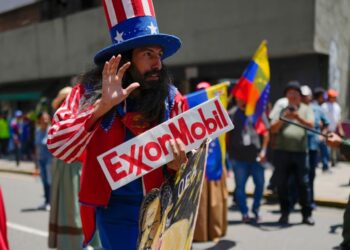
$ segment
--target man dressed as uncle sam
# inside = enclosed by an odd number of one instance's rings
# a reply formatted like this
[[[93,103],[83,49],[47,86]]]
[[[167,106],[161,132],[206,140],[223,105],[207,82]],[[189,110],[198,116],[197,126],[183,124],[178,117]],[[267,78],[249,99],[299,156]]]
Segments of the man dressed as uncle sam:
[[[113,44],[98,52],[94,58],[95,68],[81,76],[79,82],[74,88],[53,117],[53,122],[49,130],[48,147],[54,156],[69,163],[78,160],[83,162],[79,199],[81,203],[81,214],[85,239],[84,246],[88,244],[94,234],[96,226],[104,249],[135,249],[139,232],[138,225],[140,208],[144,195],[152,189],[160,187],[166,177],[171,176],[187,159],[184,145],[180,139],[170,140],[170,146],[173,152],[174,160],[116,190],[112,190],[98,162],[97,157],[108,150],[187,110],[183,97],[171,83],[169,76],[163,64],[162,60],[174,54],[181,47],[181,40],[175,36],[159,33],[152,0],[104,0],[103,5]]]

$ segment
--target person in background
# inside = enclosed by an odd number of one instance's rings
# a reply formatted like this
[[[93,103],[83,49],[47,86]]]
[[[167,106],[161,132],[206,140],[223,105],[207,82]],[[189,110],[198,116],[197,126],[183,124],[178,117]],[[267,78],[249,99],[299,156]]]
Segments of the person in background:
[[[11,127],[11,137],[13,147],[13,151],[15,158],[17,167],[18,166],[19,166],[21,158],[21,141],[23,125],[23,112],[20,110],[16,110],[15,113],[15,117],[11,122],[10,129]]]
[[[285,96],[280,98],[275,102],[268,115],[269,120],[273,120],[273,117],[278,117],[284,108],[285,109],[288,105],[288,100]],[[276,195],[277,191],[276,168],[276,166],[272,166],[274,167],[273,172],[269,180],[267,187],[267,189],[271,191],[273,195]],[[269,158],[270,156],[273,160],[273,155],[275,144],[275,135],[271,133],[270,138],[270,143],[271,147],[269,148],[273,149],[269,152]]]
[[[337,102],[338,93],[335,89],[330,89],[327,91],[328,101],[322,104],[322,108],[324,111],[330,123],[328,127],[329,132],[336,133],[341,136],[343,137],[344,135],[344,131],[341,124],[342,119],[341,118],[341,108],[339,104]],[[331,148],[330,150],[331,166],[335,166],[338,157],[337,157],[339,149],[335,148]]]
[[[53,161],[52,172],[51,197],[50,204],[51,208],[49,218],[49,228],[48,247],[60,250],[73,250],[81,248],[83,241],[82,224],[80,216],[80,209],[78,195],[80,189],[81,161],[76,161],[72,163],[65,163],[65,162],[54,157]],[[52,107],[56,112],[59,108],[73,88],[68,86],[61,89],[55,98],[52,102]],[[100,246],[98,236],[90,246],[98,247]],[[74,79],[72,79],[72,84],[74,83]]]
[[[323,102],[324,104],[326,92],[324,89],[320,87],[316,87],[313,92],[313,100],[312,104],[315,109],[319,110],[320,111],[316,111],[321,115],[321,121],[320,128],[322,133],[327,134],[328,132],[328,127],[330,123],[330,122],[325,113],[322,107]],[[331,171],[329,169],[329,151],[326,142],[325,138],[321,136],[320,138],[319,136],[319,142],[320,158],[322,165],[322,171],[325,172]],[[316,123],[315,126],[317,125]]]
[[[320,146],[320,141],[325,139],[324,137],[314,133],[310,131],[307,131],[308,141],[308,150],[309,176],[311,196],[312,207],[315,208],[316,206],[314,199],[314,181],[316,173],[316,169],[318,164],[318,153]],[[316,100],[312,103],[312,93],[311,89],[306,85],[301,86],[302,102],[306,105],[310,106],[312,108],[314,116],[314,129],[327,135],[327,129],[329,122],[322,109]],[[314,96],[318,96],[314,94]]]
[[[207,89],[207,88],[211,87],[211,84],[209,82],[203,81],[201,82],[199,82],[196,86],[196,91],[203,90]]]
[[[284,110],[288,105],[288,99],[286,97],[282,97],[278,99],[273,106],[269,114],[269,119],[272,119],[274,117],[279,116],[283,109]]]
[[[280,224],[289,224],[289,216],[292,206],[291,204],[292,200],[289,181],[293,174],[296,181],[300,203],[302,208],[302,223],[313,225],[315,224],[312,214],[311,199],[307,159],[307,134],[305,130],[294,125],[286,123],[280,120],[280,115],[284,117],[305,126],[312,128],[314,124],[313,110],[301,102],[301,91],[299,82],[292,81],[288,83],[284,91],[284,93],[288,100],[288,106],[278,115],[272,117],[271,126],[271,133],[276,134],[276,142],[274,154],[274,165],[276,168],[276,177],[279,203],[281,208],[281,216],[279,220]]]
[[[43,186],[44,194],[45,199],[43,204],[38,207],[39,210],[43,210],[50,211],[50,189],[51,185],[52,167],[52,154],[48,150],[47,146],[48,134],[48,130],[50,123],[51,117],[47,112],[43,112],[38,115],[38,125],[35,136],[35,142],[37,158],[38,163],[40,171],[40,175]]]
[[[32,143],[34,138],[31,136],[31,132],[32,130],[31,126],[35,126],[34,125],[29,118],[28,114],[26,113],[25,113],[22,118],[22,130],[20,138],[21,148],[21,159],[24,160],[32,160],[31,143]]]
[[[27,141],[28,151],[28,158],[29,160],[37,162],[36,158],[35,149],[35,140],[36,126],[37,112],[36,114],[34,110],[32,110],[27,113],[28,121],[28,137]]]
[[[222,166],[222,160],[218,158],[216,153],[210,153],[211,148],[219,141],[214,141],[210,142],[208,149],[207,169],[215,169],[222,168],[221,177],[215,180],[209,179],[207,174],[203,183],[196,223],[194,232],[193,241],[199,242],[212,241],[216,241],[227,233],[227,200],[228,194],[226,184],[226,168]],[[212,85],[208,82],[199,82],[196,86],[196,91],[208,89]]]
[[[332,148],[336,148],[340,149],[341,154],[344,155],[347,160],[349,160],[350,158],[350,139],[343,139],[338,135],[335,133],[331,133],[327,138],[327,144]],[[350,195],[346,206],[343,218],[343,229],[342,234],[343,240],[341,244],[340,243],[341,250],[350,250]]]
[[[236,187],[234,194],[237,204],[242,215],[242,222],[247,223],[251,221],[247,204],[247,200],[245,188],[249,176],[252,176],[255,187],[254,196],[254,200],[252,210],[255,222],[261,222],[260,206],[264,188],[264,168],[262,165],[266,160],[266,152],[269,141],[269,127],[265,113],[263,113],[263,117],[258,120],[255,125],[254,123],[246,117],[245,112],[246,103],[238,98],[236,98],[236,107],[235,107],[229,111],[230,116],[235,127],[235,129],[230,132],[228,141],[232,154],[234,175]]]
[[[10,128],[9,124],[7,120],[6,113],[3,111],[1,111],[0,116],[0,157],[6,157],[8,153],[8,147],[10,136]]]

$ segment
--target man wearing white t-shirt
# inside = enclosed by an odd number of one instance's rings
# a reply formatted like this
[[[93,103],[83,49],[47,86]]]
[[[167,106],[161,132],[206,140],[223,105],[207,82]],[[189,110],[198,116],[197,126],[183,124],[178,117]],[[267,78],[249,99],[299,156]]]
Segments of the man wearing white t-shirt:
[[[341,125],[341,108],[337,101],[338,92],[333,89],[329,89],[327,92],[328,97],[328,101],[322,104],[322,108],[330,122],[329,126],[328,127],[329,132],[333,132],[339,134],[340,136],[344,136],[344,132]],[[334,166],[337,158],[337,150],[335,149],[331,149],[331,158],[332,166]]]

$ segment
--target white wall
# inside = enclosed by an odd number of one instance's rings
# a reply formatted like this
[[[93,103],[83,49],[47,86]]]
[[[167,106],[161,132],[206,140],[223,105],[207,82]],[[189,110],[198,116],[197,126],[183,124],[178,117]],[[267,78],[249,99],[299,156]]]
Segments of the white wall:
[[[329,86],[339,92],[339,96],[338,100],[343,107],[348,107],[349,89],[349,72],[350,64],[349,66],[350,54],[350,21],[349,17],[350,9],[350,0],[335,0],[331,1],[327,0],[316,0],[316,30],[314,42],[316,51],[329,55],[329,69],[328,73],[329,79]],[[349,117],[349,109],[347,108],[342,110],[343,113],[343,117]]]

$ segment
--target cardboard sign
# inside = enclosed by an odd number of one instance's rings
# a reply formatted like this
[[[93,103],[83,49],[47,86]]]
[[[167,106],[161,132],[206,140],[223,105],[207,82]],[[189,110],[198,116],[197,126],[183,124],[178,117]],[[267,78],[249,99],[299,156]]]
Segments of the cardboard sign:
[[[214,98],[183,113],[157,126],[134,138],[105,152],[97,157],[98,161],[113,191],[114,190],[129,183],[134,180],[173,160],[173,156],[169,141],[176,138],[180,138],[185,145],[186,152],[198,148],[203,141],[207,138],[213,139],[217,137],[221,134],[233,129],[233,125],[226,111],[218,98]]]
[[[168,180],[162,185],[160,189],[154,189],[146,195],[141,206],[140,213],[138,245],[137,250],[144,250],[148,249],[167,250],[191,249],[201,193],[204,178],[208,146],[208,142],[206,140],[198,150],[189,157],[187,164],[183,164],[173,179]]]

